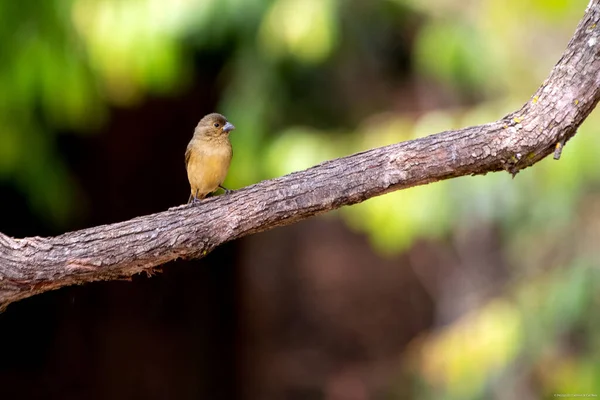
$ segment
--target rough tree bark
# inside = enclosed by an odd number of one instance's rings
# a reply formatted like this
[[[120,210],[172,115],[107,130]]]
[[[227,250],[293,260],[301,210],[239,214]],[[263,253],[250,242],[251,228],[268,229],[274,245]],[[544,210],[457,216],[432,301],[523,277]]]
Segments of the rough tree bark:
[[[529,101],[516,111],[495,122],[437,134],[372,150],[325,162],[312,168],[246,187],[231,194],[208,199],[195,206],[184,206],[118,223],[90,228],[49,238],[37,237],[14,239],[0,233],[0,309],[17,300],[67,285],[127,277],[179,258],[201,258],[220,244],[240,237],[291,223],[347,205],[354,204],[388,192],[460,176],[505,170],[513,175],[554,152],[557,159],[565,142],[571,138],[600,98],[600,0],[592,0],[562,56],[546,80]]]

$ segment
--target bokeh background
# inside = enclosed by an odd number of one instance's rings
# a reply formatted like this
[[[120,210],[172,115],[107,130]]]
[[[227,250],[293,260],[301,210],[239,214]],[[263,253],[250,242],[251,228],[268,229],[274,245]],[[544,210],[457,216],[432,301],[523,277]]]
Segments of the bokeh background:
[[[538,399],[560,394],[600,394],[600,276],[600,138],[596,111],[567,145],[559,162],[547,159],[511,178],[507,173],[462,178],[393,193],[307,221],[228,243],[200,261],[168,263],[157,276],[65,288],[13,304],[0,317],[0,390],[2,398],[37,399]],[[496,120],[528,100],[559,58],[589,1],[585,0],[77,0],[0,1],[0,231],[14,237],[50,235],[160,211],[185,202],[189,194],[182,156],[199,117],[215,110],[223,113],[239,128],[231,135],[235,153],[226,186],[234,189],[314,165],[320,161],[441,131]]]

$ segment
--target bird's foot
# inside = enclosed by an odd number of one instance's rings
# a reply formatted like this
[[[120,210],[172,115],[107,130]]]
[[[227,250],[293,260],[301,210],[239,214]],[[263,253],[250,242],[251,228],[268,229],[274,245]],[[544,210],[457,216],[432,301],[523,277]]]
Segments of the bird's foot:
[[[219,185],[220,188],[223,189],[226,195],[230,194],[234,192],[233,190],[230,190],[226,188],[223,186]]]
[[[188,201],[187,206],[194,206],[200,203],[200,199],[196,197],[191,196],[189,200]]]

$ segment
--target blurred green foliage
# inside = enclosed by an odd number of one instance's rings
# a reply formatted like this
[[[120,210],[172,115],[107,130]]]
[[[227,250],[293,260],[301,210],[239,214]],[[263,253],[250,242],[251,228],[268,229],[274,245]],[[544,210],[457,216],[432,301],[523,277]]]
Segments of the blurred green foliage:
[[[226,185],[235,188],[311,166],[327,159],[436,132],[494,120],[523,104],[556,63],[586,6],[588,0],[504,0],[456,1],[380,0],[367,2],[339,0],[196,0],[165,2],[161,0],[25,0],[0,2],[0,168],[0,179],[16,184],[39,214],[61,226],[76,212],[77,189],[56,150],[56,131],[63,128],[83,133],[95,131],[108,118],[107,105],[134,106],[149,94],[173,94],[185,89],[194,78],[189,43],[200,51],[227,46],[231,55],[222,79],[223,90],[219,110],[239,127],[232,139],[236,153]],[[599,282],[597,271],[600,250],[572,227],[581,216],[581,203],[591,196],[597,201],[600,176],[596,158],[600,153],[599,116],[593,114],[566,148],[559,163],[548,159],[512,178],[508,174],[468,177],[389,194],[339,212],[351,228],[369,235],[375,248],[385,254],[400,253],[421,238],[442,238],[458,226],[492,221],[502,227],[507,256],[517,271],[537,271],[552,267],[552,273],[534,273],[510,289],[508,298],[501,297],[425,340],[419,348],[422,366],[423,398],[485,398],[485,393],[519,358],[526,357],[526,368],[537,369],[547,393],[592,392],[600,387],[598,364],[592,360],[600,354],[600,344],[592,335],[600,328],[598,319],[589,317],[600,302],[592,287]],[[574,354],[562,357],[552,345],[565,325],[576,325],[593,337],[589,356]],[[548,232],[572,230],[575,253],[547,267],[543,254],[562,240]]]
[[[542,277],[516,285],[505,298],[496,299],[474,312],[463,317],[448,328],[420,339],[424,345],[415,348],[424,381],[431,385],[423,391],[432,395],[431,387],[444,387],[444,397],[449,399],[480,398],[489,398],[492,391],[512,398],[511,391],[517,393],[517,388],[511,386],[509,370],[520,369],[523,375],[533,371],[547,392],[539,394],[548,398],[555,394],[595,394],[600,380],[600,365],[593,360],[594,356],[574,354],[571,349],[557,346],[575,325],[584,331],[594,332],[598,327],[598,319],[589,319],[598,302],[593,283],[598,281],[597,265],[586,262],[576,262],[571,268],[554,270]],[[585,349],[597,354],[597,340],[592,340],[594,349]]]

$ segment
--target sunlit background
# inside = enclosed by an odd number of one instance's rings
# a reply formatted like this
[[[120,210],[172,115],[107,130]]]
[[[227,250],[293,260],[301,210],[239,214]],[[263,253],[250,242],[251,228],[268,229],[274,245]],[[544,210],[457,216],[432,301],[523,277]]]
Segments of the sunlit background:
[[[130,282],[97,283],[43,294],[11,306],[0,318],[0,385],[7,398],[114,399],[535,399],[567,393],[600,395],[600,275],[600,117],[594,112],[566,147],[559,162],[549,158],[513,177],[506,173],[467,177],[397,192],[297,224],[229,243],[201,261],[169,263],[156,277],[137,276]],[[213,110],[225,114],[238,128],[231,136],[235,154],[225,186],[234,189],[311,166],[328,159],[445,130],[496,120],[527,101],[560,57],[589,0],[22,0],[0,2],[0,232],[17,237],[51,235],[155,212],[186,202],[189,191],[182,156],[198,119]]]

